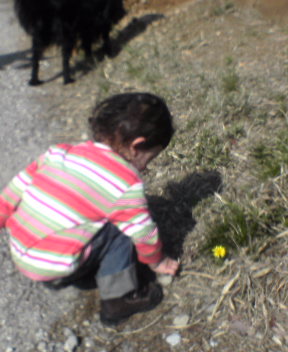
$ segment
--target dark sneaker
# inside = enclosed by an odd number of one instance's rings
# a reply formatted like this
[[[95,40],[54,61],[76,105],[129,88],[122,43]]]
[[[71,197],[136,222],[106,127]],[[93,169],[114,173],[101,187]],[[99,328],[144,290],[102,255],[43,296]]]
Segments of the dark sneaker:
[[[134,291],[122,297],[113,299],[105,300],[101,300],[101,304],[100,319],[102,323],[109,326],[118,324],[123,321],[127,319],[132,315],[136,313],[148,311],[154,308],[161,302],[163,298],[163,294],[162,289],[160,285],[152,282],[150,282],[149,285],[138,291]]]

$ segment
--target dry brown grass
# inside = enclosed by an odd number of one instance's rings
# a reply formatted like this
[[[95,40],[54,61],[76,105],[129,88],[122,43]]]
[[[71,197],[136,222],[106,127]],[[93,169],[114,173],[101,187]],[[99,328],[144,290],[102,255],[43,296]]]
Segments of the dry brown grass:
[[[161,306],[149,314],[137,315],[115,330],[107,330],[96,324],[95,313],[99,308],[94,293],[81,294],[81,303],[60,322],[74,328],[81,337],[93,336],[97,347],[94,351],[167,351],[171,349],[163,338],[172,332],[178,331],[182,338],[181,344],[175,347],[176,351],[235,351],[271,352],[288,351],[287,325],[288,321],[287,279],[288,269],[287,251],[288,237],[288,168],[286,144],[282,142],[288,134],[287,68],[288,36],[287,28],[271,22],[254,11],[238,10],[231,1],[202,0],[182,3],[177,7],[165,9],[165,18],[159,8],[149,8],[149,0],[142,9],[138,6],[124,21],[115,32],[115,38],[127,38],[116,59],[100,62],[96,70],[81,78],[83,86],[65,92],[59,103],[64,125],[66,113],[72,122],[64,126],[65,135],[75,139],[81,137],[86,121],[78,118],[92,103],[114,93],[139,90],[148,91],[162,95],[167,101],[175,116],[177,132],[169,148],[152,164],[148,173],[144,175],[153,216],[158,222],[169,255],[181,256],[182,270],[169,286],[165,287],[166,298]],[[210,250],[217,243],[227,246],[230,255],[223,262],[215,261]],[[172,319],[184,313],[189,315],[188,325],[175,326]],[[137,35],[119,36],[128,26],[132,31],[138,29]],[[136,15],[139,21],[131,25],[130,19]],[[74,96],[73,106],[65,104]],[[55,338],[60,338],[57,330],[52,332]],[[83,345],[78,351],[89,351]]]

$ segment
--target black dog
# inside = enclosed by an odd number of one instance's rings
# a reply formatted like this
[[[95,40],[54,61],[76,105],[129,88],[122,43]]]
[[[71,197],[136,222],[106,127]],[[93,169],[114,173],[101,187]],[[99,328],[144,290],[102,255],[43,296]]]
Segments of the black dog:
[[[32,38],[32,73],[29,85],[37,85],[43,82],[38,79],[39,65],[39,61],[44,50],[50,45],[59,45],[62,49],[64,85],[74,81],[71,77],[70,67],[69,63],[72,51],[75,47],[79,39],[87,59],[92,59],[92,44],[102,36],[103,42],[103,49],[105,54],[111,55],[111,45],[109,35],[113,24],[116,24],[126,13],[123,4],[123,0],[15,0],[15,11],[20,23],[23,28]]]

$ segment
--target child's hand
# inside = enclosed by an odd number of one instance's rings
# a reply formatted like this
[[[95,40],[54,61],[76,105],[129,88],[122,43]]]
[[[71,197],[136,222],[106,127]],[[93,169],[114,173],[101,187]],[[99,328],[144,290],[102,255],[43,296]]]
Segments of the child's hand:
[[[156,264],[150,264],[149,266],[153,271],[158,273],[174,275],[176,274],[180,264],[178,261],[168,257],[165,257],[160,263]]]

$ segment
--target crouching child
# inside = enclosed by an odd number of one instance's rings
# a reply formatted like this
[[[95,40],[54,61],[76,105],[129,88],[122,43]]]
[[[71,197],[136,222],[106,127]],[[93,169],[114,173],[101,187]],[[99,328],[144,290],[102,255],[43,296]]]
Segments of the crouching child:
[[[104,324],[115,325],[136,313],[150,310],[160,303],[163,296],[161,286],[154,281],[143,283],[137,269],[139,262],[156,272],[174,275],[178,269],[178,262],[166,256],[163,252],[156,224],[152,220],[144,193],[144,185],[139,173],[168,145],[174,131],[171,115],[163,99],[148,93],[128,93],[115,95],[96,105],[89,120],[93,139],[76,145],[62,144],[52,146],[34,162],[12,179],[0,195],[0,228],[5,228],[8,233],[12,258],[17,268],[30,279],[40,281],[53,288],[59,288],[72,284],[80,286],[87,279],[97,284],[101,300],[100,318]]]

